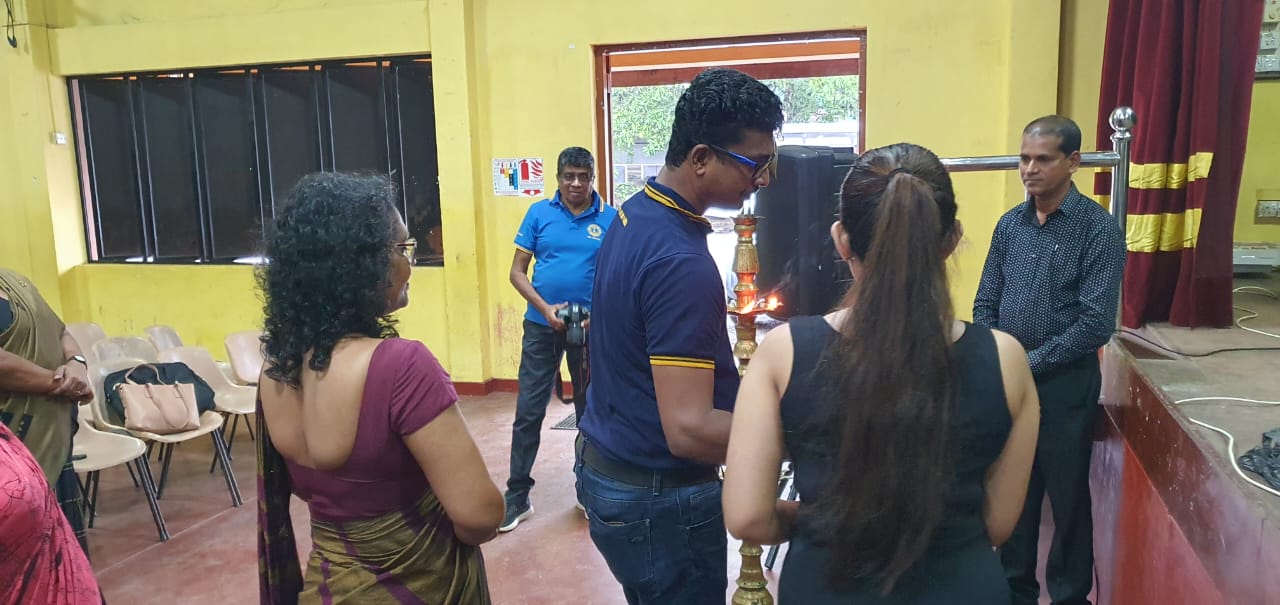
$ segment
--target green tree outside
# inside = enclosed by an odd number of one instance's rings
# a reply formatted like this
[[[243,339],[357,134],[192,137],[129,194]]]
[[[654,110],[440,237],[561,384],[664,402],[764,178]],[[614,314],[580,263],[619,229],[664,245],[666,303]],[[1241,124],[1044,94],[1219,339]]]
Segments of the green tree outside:
[[[637,145],[642,145],[644,155],[655,155],[663,152],[669,140],[675,104],[688,84],[612,88],[610,92],[612,149],[616,163],[635,163]],[[831,123],[858,120],[860,89],[858,75],[763,80],[782,100],[785,119],[789,123]],[[640,184],[614,179],[614,200],[623,201],[639,190]]]

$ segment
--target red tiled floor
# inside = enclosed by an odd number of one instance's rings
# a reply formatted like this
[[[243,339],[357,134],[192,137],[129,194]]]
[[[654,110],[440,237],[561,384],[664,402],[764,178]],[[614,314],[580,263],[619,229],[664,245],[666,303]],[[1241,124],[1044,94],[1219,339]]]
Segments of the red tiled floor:
[[[166,489],[160,505],[172,537],[167,543],[159,543],[142,491],[134,488],[124,468],[103,470],[97,519],[90,533],[92,562],[110,603],[157,603],[204,604],[250,603],[257,601],[255,447],[242,429],[233,445],[233,465],[245,504],[234,509],[220,471],[208,474],[212,446],[205,440],[180,446],[175,452]],[[585,520],[575,506],[572,470],[574,431],[549,429],[573,410],[554,401],[549,409],[534,475],[538,483],[530,494],[537,513],[514,530],[483,546],[494,603],[538,605],[580,604],[611,605],[625,602],[605,563],[591,544]],[[507,476],[513,394],[495,394],[484,397],[465,397],[462,408],[495,482],[502,488]],[[309,548],[306,505],[295,499],[292,509],[302,553]],[[736,578],[739,558],[731,543],[730,578]],[[776,584],[776,575],[769,573],[771,585]]]
[[[109,603],[239,604],[257,602],[255,451],[243,428],[233,444],[233,465],[245,504],[233,509],[221,472],[208,473],[212,447],[206,439],[177,448],[161,506],[172,539],[159,543],[143,493],[134,487],[123,467],[103,471],[96,524],[90,532],[92,562]],[[575,506],[572,466],[574,432],[549,428],[572,412],[572,407],[553,402],[549,408],[534,476],[538,482],[530,494],[537,513],[514,530],[483,546],[493,600],[500,604],[549,605],[571,604],[607,605],[624,603],[623,595],[590,540],[585,520]],[[503,489],[507,475],[513,394],[463,398],[462,408],[495,482]],[[309,546],[306,505],[295,499],[291,509],[303,557]],[[730,541],[728,597],[733,591],[740,561],[736,543]],[[1042,565],[1052,527],[1046,507],[1041,543]],[[765,572],[773,591],[785,557],[785,547],[773,572]],[[158,479],[160,464],[153,464]]]

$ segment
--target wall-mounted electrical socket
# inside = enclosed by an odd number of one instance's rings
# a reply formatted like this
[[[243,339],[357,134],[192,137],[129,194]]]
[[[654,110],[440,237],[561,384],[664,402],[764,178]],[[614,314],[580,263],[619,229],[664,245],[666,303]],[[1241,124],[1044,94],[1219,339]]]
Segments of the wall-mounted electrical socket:
[[[1255,219],[1263,219],[1261,222],[1273,223],[1280,222],[1280,190],[1274,189],[1257,189]]]
[[[1260,40],[1260,50],[1272,50],[1280,48],[1280,32],[1274,31],[1269,31],[1262,34]]]
[[[66,145],[68,142],[67,135],[62,132],[54,132],[52,138],[54,145]]]

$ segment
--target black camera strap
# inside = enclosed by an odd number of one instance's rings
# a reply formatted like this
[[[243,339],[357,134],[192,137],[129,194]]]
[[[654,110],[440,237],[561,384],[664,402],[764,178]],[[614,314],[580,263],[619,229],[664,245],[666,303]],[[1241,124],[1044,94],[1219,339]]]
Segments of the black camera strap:
[[[581,347],[580,363],[577,374],[577,380],[573,380],[574,372],[570,373],[573,396],[566,398],[564,394],[564,387],[562,375],[559,371],[556,371],[554,385],[555,395],[562,403],[575,405],[575,412],[585,410],[587,401],[586,399],[587,391],[590,381],[590,350],[589,345],[585,344]]]

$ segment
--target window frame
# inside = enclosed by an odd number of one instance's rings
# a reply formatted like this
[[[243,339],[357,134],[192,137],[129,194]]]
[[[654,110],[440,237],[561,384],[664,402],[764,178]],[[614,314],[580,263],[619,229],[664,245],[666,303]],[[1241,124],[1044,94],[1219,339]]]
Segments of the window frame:
[[[858,149],[865,149],[867,32],[865,28],[848,29],[605,45],[593,45],[595,81],[595,114],[597,157],[597,190],[612,193],[614,184],[610,90],[615,87],[686,83],[703,70],[710,67],[727,67],[741,70],[758,79],[777,79],[845,75],[857,75],[859,84],[858,116]],[[856,38],[856,52],[833,54],[829,52],[829,42]],[[609,200],[616,205],[624,200]]]
[[[117,264],[218,265],[261,263],[262,233],[268,230],[282,201],[274,188],[278,167],[273,165],[270,137],[272,112],[268,110],[269,73],[284,70],[306,70],[312,74],[312,89],[316,129],[306,137],[316,137],[321,171],[333,171],[335,163],[335,132],[330,75],[340,69],[363,67],[378,70],[373,91],[360,91],[379,113],[368,120],[382,123],[383,131],[370,137],[384,141],[386,160],[374,171],[390,177],[397,188],[396,206],[407,222],[413,210],[427,219],[420,227],[423,233],[440,229],[439,156],[437,145],[433,65],[429,53],[371,57],[90,75],[67,78],[86,247],[89,263]],[[185,82],[186,116],[190,135],[191,171],[189,180],[197,214],[199,256],[159,256],[173,241],[166,242],[158,231],[152,173],[161,173],[147,150],[149,127],[144,107],[148,84],[167,77]],[[92,126],[96,118],[90,115],[84,93],[85,82],[120,81],[128,108],[118,106],[117,112],[129,111],[128,123],[112,117],[133,150],[129,159],[137,185],[136,202],[141,214],[140,254],[104,255],[103,236],[112,228],[111,219],[100,212],[98,163],[102,156],[95,156]],[[244,84],[239,116],[247,120],[249,151],[247,158],[253,174],[242,177],[253,199],[244,203],[257,207],[239,218],[240,240],[228,254],[218,254],[214,212],[217,203],[210,189],[210,175],[219,172],[209,162],[218,160],[218,151],[206,145],[206,129],[218,126],[207,123],[214,110],[201,108],[204,78],[216,74]],[[426,76],[424,100],[418,88],[415,101],[424,115],[413,114],[417,128],[429,127],[429,137],[415,131],[413,138],[401,131],[405,107],[400,78]],[[417,194],[411,204],[404,161],[409,154],[428,164],[414,167]],[[443,255],[432,255],[426,246],[420,248],[418,265],[443,266]],[[230,164],[222,170],[242,171],[244,167]],[[250,250],[242,250],[246,231]],[[418,66],[411,74],[400,68]]]

